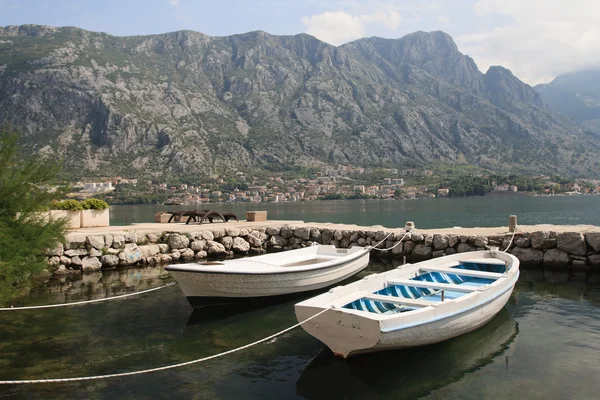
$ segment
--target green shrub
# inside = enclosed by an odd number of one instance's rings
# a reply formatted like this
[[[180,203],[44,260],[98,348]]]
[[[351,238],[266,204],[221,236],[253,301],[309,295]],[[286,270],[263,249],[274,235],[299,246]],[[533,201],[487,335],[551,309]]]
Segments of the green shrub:
[[[82,205],[83,209],[97,210],[101,210],[109,208],[109,207],[108,203],[103,200],[98,199],[94,198],[88,198],[82,202]]]
[[[53,190],[48,189],[54,187],[61,165],[52,159],[34,154],[29,155],[19,146],[19,134],[6,127],[0,130],[0,304],[26,290],[32,279],[48,267],[44,253],[46,249],[53,248],[59,240],[63,240],[67,227],[66,220],[48,220],[38,213],[42,210],[48,209],[52,201],[63,197],[67,189],[60,185]]]
[[[52,202],[52,209],[59,210],[75,211],[82,210],[84,209],[82,203],[76,200],[70,199],[71,200],[56,201]]]

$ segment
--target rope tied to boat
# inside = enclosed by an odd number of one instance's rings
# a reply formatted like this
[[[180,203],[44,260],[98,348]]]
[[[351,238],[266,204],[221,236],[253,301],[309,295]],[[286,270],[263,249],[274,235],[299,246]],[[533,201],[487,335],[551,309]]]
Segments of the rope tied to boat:
[[[34,306],[12,307],[0,308],[0,311],[13,311],[26,310],[41,309],[63,307],[72,306],[76,306],[85,304],[101,302],[105,301],[121,299],[127,297],[134,296],[151,292],[166,288],[172,286],[176,284],[175,282],[171,282],[167,284],[159,287],[137,292],[133,293],[98,299],[83,301],[67,303]]]
[[[508,245],[505,250],[500,251],[506,253],[507,253],[511,246],[513,241],[516,234],[519,229],[516,225],[515,227],[513,233]]]
[[[379,242],[373,246],[372,245],[372,250],[382,251],[389,251],[393,249],[399,245],[406,237],[410,232],[406,232],[402,238],[395,244],[391,247],[390,248],[382,249],[377,248],[377,246],[378,246],[386,240],[388,240],[386,239],[394,233],[392,232],[391,232]]]
[[[64,382],[86,381],[121,377],[138,375],[167,370],[195,364],[214,359],[243,350],[273,339],[286,333],[332,309],[326,308],[318,313],[302,321],[283,330],[259,340],[253,342],[224,352],[194,360],[165,366],[136,371],[127,372],[102,375],[67,378],[54,378],[46,379],[24,380],[0,380],[0,385],[19,384],[57,383]]]

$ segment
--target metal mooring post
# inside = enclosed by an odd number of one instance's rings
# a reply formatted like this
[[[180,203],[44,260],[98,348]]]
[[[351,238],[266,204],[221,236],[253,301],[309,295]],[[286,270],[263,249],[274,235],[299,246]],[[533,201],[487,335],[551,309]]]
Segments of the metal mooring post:
[[[517,216],[515,215],[510,215],[509,218],[509,225],[508,223],[509,232],[515,232],[517,225]]]

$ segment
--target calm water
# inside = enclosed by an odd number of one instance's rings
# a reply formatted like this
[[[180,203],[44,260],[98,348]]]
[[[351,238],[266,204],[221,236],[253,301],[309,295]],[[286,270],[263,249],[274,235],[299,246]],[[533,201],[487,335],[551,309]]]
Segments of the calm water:
[[[433,346],[363,356],[345,361],[334,357],[320,342],[298,328],[273,341],[218,359],[174,370],[117,379],[91,382],[0,387],[0,398],[24,398],[213,399],[217,398],[262,399],[300,398],[315,399],[357,398],[504,399],[596,399],[600,388],[600,288],[583,284],[556,284],[522,279],[505,309],[486,326],[472,333]],[[225,351],[269,335],[295,323],[293,305],[297,300],[239,311],[212,309],[194,313],[176,285],[136,297],[72,308],[0,313],[0,379],[11,379],[68,377],[130,371],[186,361]],[[160,286],[172,279],[159,268],[139,268],[88,275],[77,281],[57,280],[38,288],[16,306],[97,298]],[[362,275],[387,269],[393,265],[372,264]]]
[[[417,228],[444,228],[456,226],[469,227],[495,227],[508,225],[508,215],[517,215],[519,224],[525,225],[542,224],[556,224],[560,225],[589,224],[600,226],[600,195],[562,196],[547,196],[498,195],[494,196],[461,198],[440,198],[409,200],[375,200],[329,201],[289,203],[231,204],[213,204],[178,206],[111,206],[111,225],[124,225],[128,223],[153,222],[154,213],[161,211],[191,209],[214,209],[226,212],[235,212],[240,219],[245,219],[245,212],[251,210],[268,210],[268,218],[275,220],[302,220],[308,222],[352,223],[365,226],[380,225],[391,228],[404,226],[407,221],[414,221]]]

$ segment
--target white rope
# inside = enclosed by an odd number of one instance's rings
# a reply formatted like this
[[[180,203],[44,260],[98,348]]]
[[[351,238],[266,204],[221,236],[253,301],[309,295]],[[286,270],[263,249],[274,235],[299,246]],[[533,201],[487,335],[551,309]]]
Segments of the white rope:
[[[382,251],[389,251],[393,249],[399,245],[410,232],[406,232],[402,238],[394,245],[392,247],[385,249],[380,249],[375,247],[377,246],[387,239],[392,233],[388,234],[384,239],[374,246],[373,245],[373,250]]]
[[[505,253],[509,250],[509,249],[512,244],[513,240],[518,229],[516,225],[515,228],[513,232],[513,234],[509,243],[505,250],[501,251]]]
[[[378,246],[382,243],[390,236],[394,233],[392,232],[391,232],[386,236],[381,240],[381,241],[376,244],[372,246],[374,248]]]
[[[103,375],[81,377],[69,378],[43,379],[29,380],[8,380],[0,381],[0,385],[17,384],[55,383],[61,382],[85,381],[139,375],[154,372],[172,369],[190,365],[213,359],[246,349],[272,339],[292,330],[326,312],[331,309],[327,308],[301,322],[298,323],[279,332],[264,338],[243,346],[217,354],[202,358],[186,362],[144,370],[128,372]]]
[[[65,303],[46,305],[34,306],[14,307],[0,308],[0,311],[10,311],[25,310],[40,309],[60,307],[73,306],[112,300],[120,299],[131,296],[134,296],[150,292],[162,289],[176,284],[172,282],[160,287],[159,287],[138,292],[121,295],[105,298],[83,301],[69,303]]]

